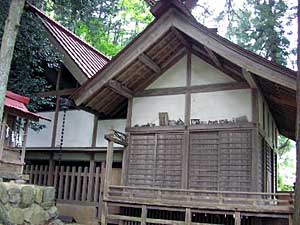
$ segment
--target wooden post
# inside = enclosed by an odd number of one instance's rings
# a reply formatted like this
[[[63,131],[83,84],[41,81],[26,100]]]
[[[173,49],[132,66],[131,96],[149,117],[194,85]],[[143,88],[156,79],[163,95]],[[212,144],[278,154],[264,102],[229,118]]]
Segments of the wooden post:
[[[192,221],[191,209],[190,208],[186,208],[185,219],[185,225],[191,225]]]
[[[94,186],[94,182],[95,166],[95,155],[94,152],[91,156],[89,167],[89,171],[88,188],[87,201],[90,202],[92,201],[92,191]]]
[[[25,160],[26,146],[28,133],[29,121],[27,118],[25,121],[24,127],[24,131],[22,143],[21,159],[21,163],[23,164],[21,168],[21,174],[23,174],[24,164]]]
[[[107,222],[106,217],[108,213],[107,211],[108,209],[107,202],[105,202],[102,204],[101,211],[101,225],[107,225]]]
[[[109,141],[106,155],[106,166],[105,173],[104,188],[104,192],[103,197],[104,195],[104,201],[108,196],[109,186],[111,183],[112,168],[113,158],[113,142],[111,141]]]
[[[234,215],[235,215],[235,225],[241,225],[241,217],[240,212],[238,212],[236,211]]]
[[[8,16],[5,23],[4,32],[2,38],[0,53],[0,121],[2,121],[2,116],[4,108],[4,101],[6,93],[7,88],[7,84],[11,66],[16,39],[24,6],[26,0],[12,0],[10,6]]]
[[[51,143],[51,147],[55,147],[56,138],[57,132],[57,128],[59,112],[60,104],[60,96],[58,95],[56,95],[56,105],[54,117],[53,121],[52,138]],[[56,85],[56,91],[59,91],[60,87],[60,83],[61,79],[62,69],[60,69],[57,76]]]
[[[48,176],[47,183],[48,186],[52,186],[54,185],[53,180],[54,182],[54,172],[55,166],[54,155],[51,151],[50,155],[49,164]]]
[[[0,144],[0,160],[1,160],[3,155],[3,151],[5,140],[5,133],[7,120],[8,114],[6,113],[4,113],[4,117],[2,123],[1,129]]]
[[[141,225],[146,225],[147,213],[147,209],[146,205],[142,205],[141,220]]]
[[[298,35],[297,64],[298,68],[297,77],[297,90],[296,95],[297,107],[296,128],[296,175],[295,194],[294,205],[293,220],[293,224],[296,225],[300,224],[300,0],[298,0],[298,7],[297,11],[298,19]]]
[[[98,122],[98,116],[95,115],[94,118],[93,130],[92,143],[92,147],[96,147],[97,142],[97,138]]]

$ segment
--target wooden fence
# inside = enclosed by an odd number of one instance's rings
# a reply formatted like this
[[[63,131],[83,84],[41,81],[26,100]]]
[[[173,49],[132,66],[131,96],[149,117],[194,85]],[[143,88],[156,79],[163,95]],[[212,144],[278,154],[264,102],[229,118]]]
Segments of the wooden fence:
[[[25,167],[25,173],[29,175],[29,183],[32,184],[44,186],[48,185],[56,187],[56,197],[59,202],[63,202],[81,204],[88,204],[97,206],[101,205],[102,200],[102,196],[104,171],[104,166],[98,167],[67,166],[56,166],[53,172],[49,170],[49,166],[45,165],[29,165]]]

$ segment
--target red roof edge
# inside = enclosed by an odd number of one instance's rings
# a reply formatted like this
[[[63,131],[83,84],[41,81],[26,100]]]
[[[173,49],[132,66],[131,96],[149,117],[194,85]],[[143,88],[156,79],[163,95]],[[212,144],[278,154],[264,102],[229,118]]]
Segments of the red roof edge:
[[[6,94],[7,97],[11,99],[15,100],[22,103],[26,105],[29,103],[30,99],[30,98],[16,94],[10,91],[7,91]]]

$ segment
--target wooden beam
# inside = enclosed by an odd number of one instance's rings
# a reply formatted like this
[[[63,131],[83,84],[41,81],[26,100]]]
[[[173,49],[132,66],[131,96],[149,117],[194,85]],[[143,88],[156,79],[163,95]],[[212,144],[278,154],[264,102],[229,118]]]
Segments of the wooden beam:
[[[188,91],[191,93],[199,93],[212,92],[229,90],[248,89],[249,87],[247,83],[243,82],[234,82],[230,83],[213,84],[203,85],[197,85],[188,87],[184,87],[164,88],[150,89],[135,93],[134,96],[137,97],[155,96],[166,95],[171,95],[184,94]]]
[[[257,89],[258,87],[253,76],[250,72],[243,68],[242,71],[244,77],[247,82],[252,89]]]
[[[205,49],[211,59],[218,67],[222,67],[222,64],[221,63],[214,52],[210,49],[205,46],[204,47]]]
[[[160,66],[155,63],[149,56],[144,53],[143,53],[139,55],[138,59],[144,64],[152,70],[157,73],[160,73],[161,69]]]
[[[124,97],[128,98],[132,98],[133,96],[133,91],[123,85],[119,82],[115,80],[110,80],[107,82],[107,86],[116,93]]]
[[[21,163],[23,164],[21,170],[21,174],[23,174],[24,165],[25,159],[26,147],[27,141],[28,131],[29,125],[29,121],[27,118],[25,121],[24,128],[23,139],[22,144],[21,159]]]
[[[112,172],[113,154],[113,144],[115,144],[111,141],[108,141],[108,144],[106,156],[106,165],[105,174],[103,196],[104,200],[106,200],[108,196],[109,186],[111,183],[112,177]]]
[[[234,215],[235,217],[235,225],[241,225],[241,216],[240,212],[238,212],[236,211]]]
[[[244,68],[260,77],[267,79],[282,86],[289,88],[296,91],[296,80],[295,73],[292,71],[281,67],[266,61],[266,60],[259,56],[248,52],[240,47],[222,39],[212,32],[208,32],[207,28],[190,20],[187,18],[182,16],[179,12],[175,11],[176,15],[173,19],[173,24],[176,28],[182,32],[187,34],[196,41],[209,48],[217,54],[232,62],[241,67]]]
[[[138,58],[138,56],[144,52],[164,34],[168,32],[172,25],[173,21],[171,14],[172,10],[171,10],[167,13],[166,13],[151,25],[149,25],[145,31],[143,31],[141,35],[130,44],[114,58],[114,62],[107,65],[102,71],[100,76],[96,76],[92,83],[90,82],[83,86],[82,85],[81,91],[77,93],[74,97],[74,99],[77,105],[80,105],[87,100],[96,92],[102,88],[107,82],[107,81],[112,79],[124,69],[128,65]]]
[[[1,123],[1,129],[0,144],[0,160],[2,160],[3,153],[4,149],[5,141],[6,123],[7,123],[8,115],[6,112],[4,112],[3,117],[3,121],[0,121]]]
[[[174,27],[172,27],[171,30],[173,32],[177,39],[179,39],[182,44],[188,49],[191,49],[191,45],[178,30]]]
[[[94,115],[93,129],[92,138],[92,142],[91,147],[96,147],[97,139],[98,123],[98,116]]]
[[[78,88],[71,88],[67,89],[59,90],[44,92],[38,93],[35,95],[38,97],[42,97],[57,96],[70,95],[74,93],[77,89]]]
[[[147,213],[147,209],[146,205],[142,205],[141,220],[141,225],[146,225]]]

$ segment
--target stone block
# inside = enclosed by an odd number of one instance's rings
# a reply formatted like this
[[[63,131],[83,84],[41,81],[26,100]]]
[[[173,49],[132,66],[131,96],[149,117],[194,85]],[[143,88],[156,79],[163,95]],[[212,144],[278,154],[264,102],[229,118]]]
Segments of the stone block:
[[[9,224],[23,224],[24,222],[24,215],[23,210],[19,208],[14,208],[12,207],[8,210],[7,215],[7,220]]]
[[[20,188],[17,187],[19,186],[13,185],[9,185],[8,188],[7,192],[8,194],[9,199],[8,200],[11,204],[12,206],[17,207],[19,204],[21,200],[21,192]]]
[[[0,202],[4,204],[6,204],[8,201],[8,197],[7,190],[6,186],[2,183],[0,183]]]
[[[50,218],[47,212],[43,210],[43,208],[36,204],[33,204],[31,207],[24,209],[24,219],[28,224],[35,225],[45,224]]]
[[[48,216],[49,214],[50,219],[57,219],[58,215],[58,211],[57,207],[53,206],[47,210]]]
[[[21,202],[20,204],[21,208],[25,208],[28,207],[33,204],[35,196],[34,188],[31,186],[23,186],[21,189]]]
[[[55,188],[53,187],[45,187],[43,191],[43,202],[54,202],[55,200]]]
[[[43,200],[43,188],[41,187],[35,187],[35,200],[34,200],[37,204],[41,204]]]

